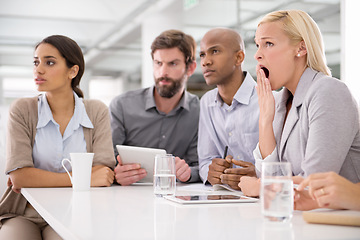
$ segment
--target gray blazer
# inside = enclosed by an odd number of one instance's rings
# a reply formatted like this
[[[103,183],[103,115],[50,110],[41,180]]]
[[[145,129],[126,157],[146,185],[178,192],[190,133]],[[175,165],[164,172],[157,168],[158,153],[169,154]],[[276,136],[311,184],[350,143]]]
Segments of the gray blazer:
[[[293,174],[307,177],[311,173],[333,171],[354,182],[360,182],[360,154],[359,109],[347,86],[342,82],[336,79],[307,68],[303,74],[299,82],[294,95],[292,106],[288,114],[285,125],[283,125],[286,111],[286,103],[291,93],[285,88],[275,95],[275,115],[273,123],[274,132],[277,145],[273,153],[264,159],[264,161],[274,161],[291,162]],[[254,151],[255,159],[262,159],[258,146]]]

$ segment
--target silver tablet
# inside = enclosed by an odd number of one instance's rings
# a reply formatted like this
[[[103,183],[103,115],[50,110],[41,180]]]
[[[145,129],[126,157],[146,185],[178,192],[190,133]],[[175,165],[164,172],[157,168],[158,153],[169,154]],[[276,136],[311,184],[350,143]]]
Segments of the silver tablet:
[[[164,198],[171,201],[182,204],[200,204],[225,203],[231,203],[250,202],[254,202],[258,201],[258,199],[244,196],[237,195],[230,193],[226,194],[206,194],[192,195],[194,194],[185,195],[165,196]]]
[[[141,168],[145,169],[147,173],[146,177],[139,181],[137,182],[140,183],[145,183],[149,184],[149,183],[153,184],[153,170],[154,160],[156,155],[159,154],[165,155],[166,153],[165,149],[160,149],[140,147],[132,146],[120,145],[116,145],[117,150],[120,156],[123,165],[124,164],[132,164],[137,163],[141,165]]]

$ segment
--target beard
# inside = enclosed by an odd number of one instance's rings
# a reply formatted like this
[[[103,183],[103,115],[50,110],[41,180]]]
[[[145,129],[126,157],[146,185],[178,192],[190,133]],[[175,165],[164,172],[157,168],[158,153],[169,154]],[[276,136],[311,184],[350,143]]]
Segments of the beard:
[[[157,91],[160,96],[166,98],[170,98],[172,97],[181,90],[183,86],[185,81],[186,75],[185,75],[178,79],[174,79],[166,77],[155,78],[155,87]],[[160,81],[162,81],[165,80],[171,83],[172,84],[166,85],[160,85]]]

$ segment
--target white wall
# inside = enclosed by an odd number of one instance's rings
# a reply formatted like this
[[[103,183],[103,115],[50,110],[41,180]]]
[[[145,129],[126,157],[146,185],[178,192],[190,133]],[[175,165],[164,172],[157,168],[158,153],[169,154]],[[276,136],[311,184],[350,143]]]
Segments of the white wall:
[[[358,41],[360,36],[359,27],[359,17],[358,13],[360,8],[360,1],[356,0],[342,0],[341,3],[341,19],[342,23],[341,30],[342,43],[341,48],[341,78],[348,86],[354,95],[358,103],[360,104],[360,77],[358,68],[359,63],[360,49],[358,45]]]

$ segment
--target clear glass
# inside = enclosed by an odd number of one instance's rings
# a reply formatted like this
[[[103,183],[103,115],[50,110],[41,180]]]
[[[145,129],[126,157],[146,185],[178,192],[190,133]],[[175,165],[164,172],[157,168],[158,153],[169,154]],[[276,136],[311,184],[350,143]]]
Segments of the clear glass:
[[[292,175],[291,164],[287,162],[262,162],[261,185],[261,190],[260,197],[261,199],[262,213],[265,219],[275,222],[287,222],[291,220],[293,212],[293,188]]]
[[[176,190],[176,185],[175,162],[175,158],[174,156],[170,154],[165,154],[167,155],[156,155],[155,157],[154,170],[154,179],[153,183],[154,189],[154,194],[157,196],[161,197],[167,195],[174,195]]]

